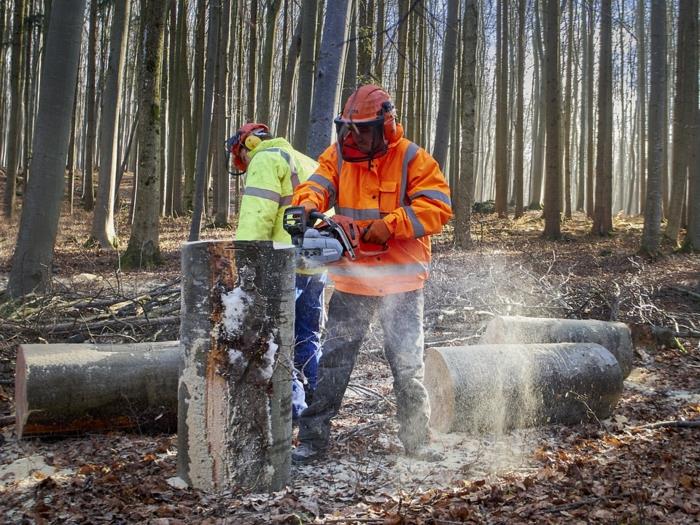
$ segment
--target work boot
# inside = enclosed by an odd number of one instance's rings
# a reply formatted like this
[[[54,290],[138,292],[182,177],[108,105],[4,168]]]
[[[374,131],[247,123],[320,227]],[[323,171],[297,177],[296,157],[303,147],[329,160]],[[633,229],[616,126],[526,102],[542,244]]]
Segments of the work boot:
[[[420,445],[413,447],[405,447],[405,455],[410,458],[422,461],[431,462],[437,462],[445,460],[445,456],[439,452],[430,448],[426,445]]]
[[[317,448],[307,443],[300,443],[292,452],[291,458],[293,463],[298,465],[307,464],[322,458],[325,454],[325,449]]]

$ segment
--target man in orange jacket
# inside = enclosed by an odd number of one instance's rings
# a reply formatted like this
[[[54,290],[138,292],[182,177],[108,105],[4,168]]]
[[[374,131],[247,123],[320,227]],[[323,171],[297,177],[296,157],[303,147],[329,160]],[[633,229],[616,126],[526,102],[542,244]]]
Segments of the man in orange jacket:
[[[399,436],[408,455],[425,460],[439,460],[439,455],[428,448],[430,410],[426,391],[423,385],[423,287],[428,275],[431,256],[430,235],[439,233],[452,214],[449,188],[437,163],[426,151],[404,137],[389,95],[377,85],[363,85],[349,97],[340,116],[335,121],[338,140],[321,154],[317,171],[294,191],[293,205],[301,205],[309,211],[335,209],[337,213],[350,218],[362,229],[364,242],[382,245],[386,249],[377,254],[329,266],[329,273],[336,285],[329,307],[328,332],[319,366],[317,389],[312,404],[301,414],[299,436],[301,443],[293,450],[292,458],[295,463],[309,462],[323,455],[328,446],[331,420],[338,412],[361,344],[375,313],[379,311],[384,334],[384,349],[392,371],[400,425]]]

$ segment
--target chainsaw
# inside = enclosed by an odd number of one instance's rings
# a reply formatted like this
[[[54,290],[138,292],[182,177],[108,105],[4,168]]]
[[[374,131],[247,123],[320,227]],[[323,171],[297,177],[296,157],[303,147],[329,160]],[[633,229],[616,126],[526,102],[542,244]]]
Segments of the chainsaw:
[[[337,214],[331,218],[317,211],[307,212],[304,207],[290,207],[285,210],[283,217],[283,227],[290,236],[304,267],[311,268],[339,262],[344,257],[349,260],[355,260],[360,257],[379,255],[387,251],[387,246],[382,246],[366,243],[361,239],[365,232],[351,219]]]

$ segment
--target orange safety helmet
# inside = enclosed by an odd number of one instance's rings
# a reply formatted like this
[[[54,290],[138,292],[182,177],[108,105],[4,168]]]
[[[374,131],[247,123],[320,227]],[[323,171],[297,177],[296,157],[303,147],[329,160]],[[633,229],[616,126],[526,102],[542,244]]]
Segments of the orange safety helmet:
[[[349,97],[341,114],[334,120],[338,141],[341,145],[341,154],[344,160],[350,162],[370,161],[374,158],[383,156],[387,152],[389,143],[393,142],[397,137],[396,111],[390,97],[386,91],[377,85],[368,84],[360,87]]]
[[[247,123],[238,129],[236,133],[225,142],[226,151],[229,156],[229,173],[234,174],[240,174],[246,171],[247,165],[242,156],[243,150],[253,150],[263,140],[271,138],[268,126],[261,123]]]

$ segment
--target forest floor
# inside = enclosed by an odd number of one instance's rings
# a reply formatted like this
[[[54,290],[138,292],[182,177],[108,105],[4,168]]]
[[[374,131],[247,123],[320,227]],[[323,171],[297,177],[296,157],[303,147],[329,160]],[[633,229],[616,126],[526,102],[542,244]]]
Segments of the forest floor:
[[[165,263],[157,271],[120,271],[116,254],[86,246],[90,216],[77,208],[73,216],[63,215],[54,262],[54,292],[51,300],[31,298],[19,304],[0,300],[0,397],[0,521],[8,523],[408,523],[700,523],[700,429],[653,423],[700,418],[700,257],[666,250],[664,255],[653,260],[636,255],[643,223],[639,218],[616,217],[614,235],[602,239],[589,236],[590,222],[579,214],[563,225],[564,239],[558,243],[542,240],[539,212],[529,212],[519,220],[498,220],[492,215],[475,215],[472,227],[474,246],[468,251],[454,249],[448,233],[434,239],[434,267],[425,295],[426,347],[474,343],[493,314],[621,320],[635,325],[635,369],[625,382],[623,395],[610,419],[572,427],[551,426],[496,435],[434,434],[432,446],[446,456],[438,464],[406,460],[397,439],[390,371],[381,351],[381,330],[376,322],[364,345],[340,414],[334,423],[329,456],[311,466],[293,467],[290,487],[272,495],[209,494],[175,487],[177,443],[174,435],[151,436],[120,432],[55,439],[17,440],[10,416],[13,412],[14,361],[17,344],[25,342],[168,340],[177,339],[177,323],[131,327],[127,322],[81,333],[52,332],[50,325],[65,314],[62,305],[81,297],[83,302],[113,297],[115,303],[157,288],[170,290],[160,311],[178,313],[179,248],[190,227],[187,219],[163,219],[161,241]],[[17,225],[0,225],[0,291],[6,286]],[[230,238],[232,230],[207,228],[202,238]],[[651,326],[669,329],[653,336]],[[121,232],[129,231],[121,214]]]

